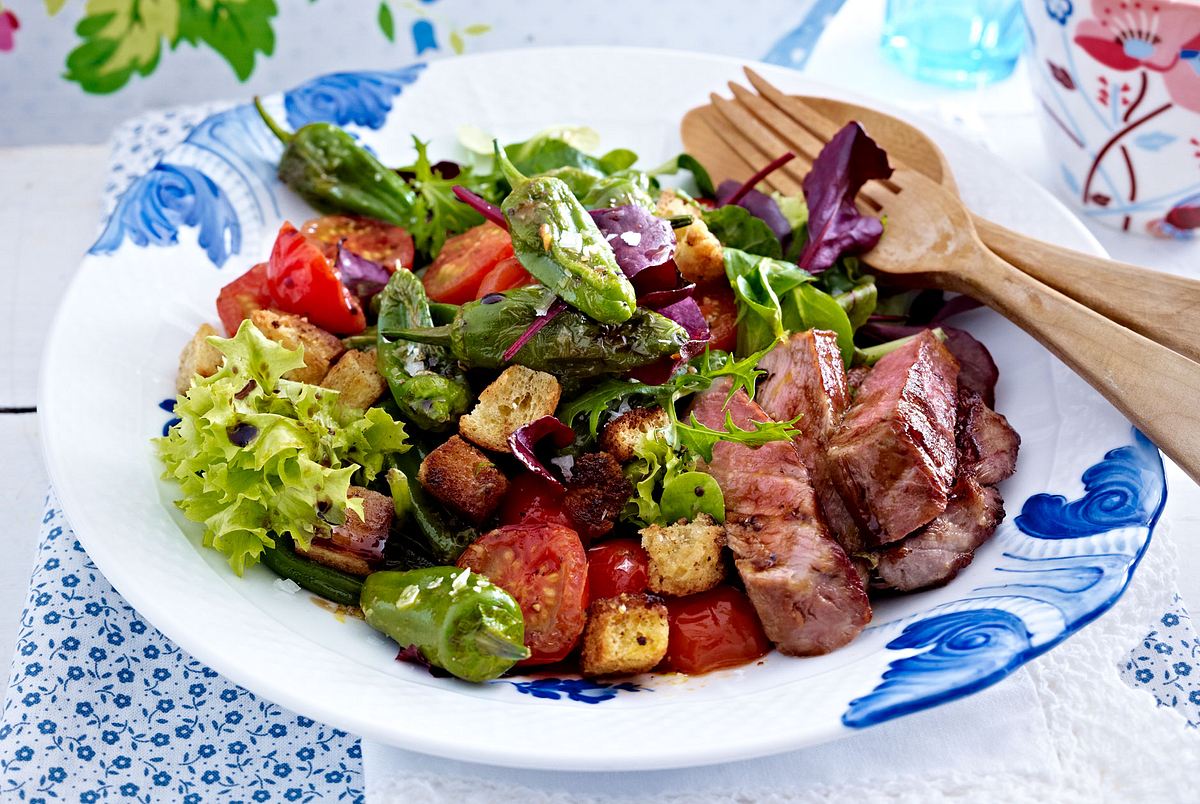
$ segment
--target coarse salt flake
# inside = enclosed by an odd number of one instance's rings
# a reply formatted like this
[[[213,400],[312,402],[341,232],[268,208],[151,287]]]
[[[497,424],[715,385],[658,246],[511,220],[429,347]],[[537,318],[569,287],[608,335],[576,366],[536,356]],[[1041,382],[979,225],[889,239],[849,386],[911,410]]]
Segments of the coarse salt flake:
[[[620,236],[621,240],[627,245],[634,248],[640,244],[642,237],[641,232],[631,231],[621,232]]]
[[[465,569],[458,575],[453,578],[451,585],[452,592],[456,592],[464,588],[468,581],[470,574],[470,568]]]
[[[403,589],[397,599],[396,608],[407,608],[417,601],[419,593],[419,587],[415,584],[410,584]]]
[[[273,584],[274,588],[289,595],[296,594],[301,588],[295,581],[289,578],[277,578]]]

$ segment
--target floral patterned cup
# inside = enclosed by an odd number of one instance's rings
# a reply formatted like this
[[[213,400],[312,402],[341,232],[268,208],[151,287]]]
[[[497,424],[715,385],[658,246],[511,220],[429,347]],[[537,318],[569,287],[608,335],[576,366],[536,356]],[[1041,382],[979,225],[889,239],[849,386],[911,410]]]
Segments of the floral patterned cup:
[[[1164,238],[1190,238],[1200,226],[1200,0],[1023,0],[1029,35],[1030,70],[1043,114],[1044,134],[1066,187],[1078,200],[1086,216],[1112,226]]]

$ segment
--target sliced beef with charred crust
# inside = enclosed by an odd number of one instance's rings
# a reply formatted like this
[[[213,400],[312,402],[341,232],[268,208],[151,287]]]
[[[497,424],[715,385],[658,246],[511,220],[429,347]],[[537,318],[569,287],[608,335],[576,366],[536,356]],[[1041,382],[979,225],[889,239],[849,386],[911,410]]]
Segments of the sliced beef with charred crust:
[[[962,476],[954,488],[946,510],[920,531],[887,548],[879,554],[875,572],[879,586],[899,591],[913,591],[947,583],[972,561],[975,550],[989,539],[1005,515],[1002,498],[996,488],[982,485],[969,475]]]
[[[881,544],[899,540],[926,524],[945,509],[958,467],[955,440],[958,363],[933,334],[926,331],[880,360],[863,381],[855,401],[829,445],[829,456],[839,464],[865,501],[875,536]]]
[[[846,373],[836,334],[826,330],[810,330],[795,334],[769,352],[757,366],[767,373],[760,379],[755,400],[773,420],[786,421],[800,417],[795,445],[807,469],[820,506],[832,534],[850,554],[866,550],[862,504],[854,484],[841,477],[842,467],[827,456],[827,445],[850,404]],[[854,496],[845,500],[839,488]]]
[[[712,460],[703,468],[716,478],[724,493],[727,516],[727,537],[738,571],[767,634],[781,652],[794,655],[824,654],[850,642],[870,620],[871,609],[862,581],[841,546],[828,534],[803,462],[792,442],[774,442],[755,448],[723,440],[714,446]],[[736,425],[747,429],[753,421],[767,421],[770,417],[740,391],[726,404],[730,383],[723,379],[696,398],[691,411],[703,425],[723,429],[727,409]]]
[[[995,485],[1010,477],[1015,470],[1017,455],[1020,444],[1020,437],[1008,423],[1006,418],[989,407],[979,393],[960,388],[957,435],[960,469],[960,474],[970,474],[982,485]]]

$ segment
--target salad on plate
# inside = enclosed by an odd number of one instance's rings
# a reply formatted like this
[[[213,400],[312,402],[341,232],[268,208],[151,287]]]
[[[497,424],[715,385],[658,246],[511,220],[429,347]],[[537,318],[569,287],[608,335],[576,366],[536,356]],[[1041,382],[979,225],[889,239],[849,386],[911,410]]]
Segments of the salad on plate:
[[[784,153],[744,182],[714,182],[687,153],[649,170],[626,148],[595,155],[599,137],[587,127],[559,127],[504,146],[477,130],[462,130],[465,159],[434,162],[420,139],[412,166],[388,167],[349,133],[325,122],[286,132],[260,108],[265,123],[284,144],[277,175],[316,210],[312,220],[283,223],[267,258],[222,288],[214,303],[222,327],[202,324],[179,358],[177,422],[156,445],[168,477],[179,484],[179,507],[239,575],[258,562],[277,574],[282,588],[308,591],[361,616],[400,645],[399,658],[473,683],[554,666],[601,678],[652,672],[700,673],[754,662],[772,649],[795,656],[825,654],[850,642],[871,620],[871,600],[952,581],[1005,516],[998,486],[1014,469],[1020,439],[993,406],[997,368],[982,343],[943,322],[973,302],[934,291],[881,286],[857,261],[885,235],[886,222],[860,212],[853,199],[864,183],[891,174],[886,155],[858,124],[849,124],[825,147],[794,198],[755,187],[792,157]]]

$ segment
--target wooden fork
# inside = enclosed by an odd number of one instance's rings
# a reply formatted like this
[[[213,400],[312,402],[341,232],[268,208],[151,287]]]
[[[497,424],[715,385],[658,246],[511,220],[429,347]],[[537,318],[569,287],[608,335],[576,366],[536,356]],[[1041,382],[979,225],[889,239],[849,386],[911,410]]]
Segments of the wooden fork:
[[[888,180],[868,183],[859,194],[860,207],[889,218],[885,236],[863,259],[871,269],[915,285],[937,287],[970,295],[1009,318],[1078,373],[1153,440],[1194,479],[1200,482],[1200,407],[1187,401],[1200,395],[1200,365],[1166,347],[1112,321],[1016,269],[981,243],[969,212],[954,194],[920,173],[901,167]],[[712,105],[693,110],[683,120],[683,140],[689,151],[723,178],[732,164],[761,165],[789,149],[800,157],[769,177],[769,184],[784,193],[799,192],[802,176],[827,140],[814,134],[790,113],[789,107],[731,83],[734,101],[711,95]]]

